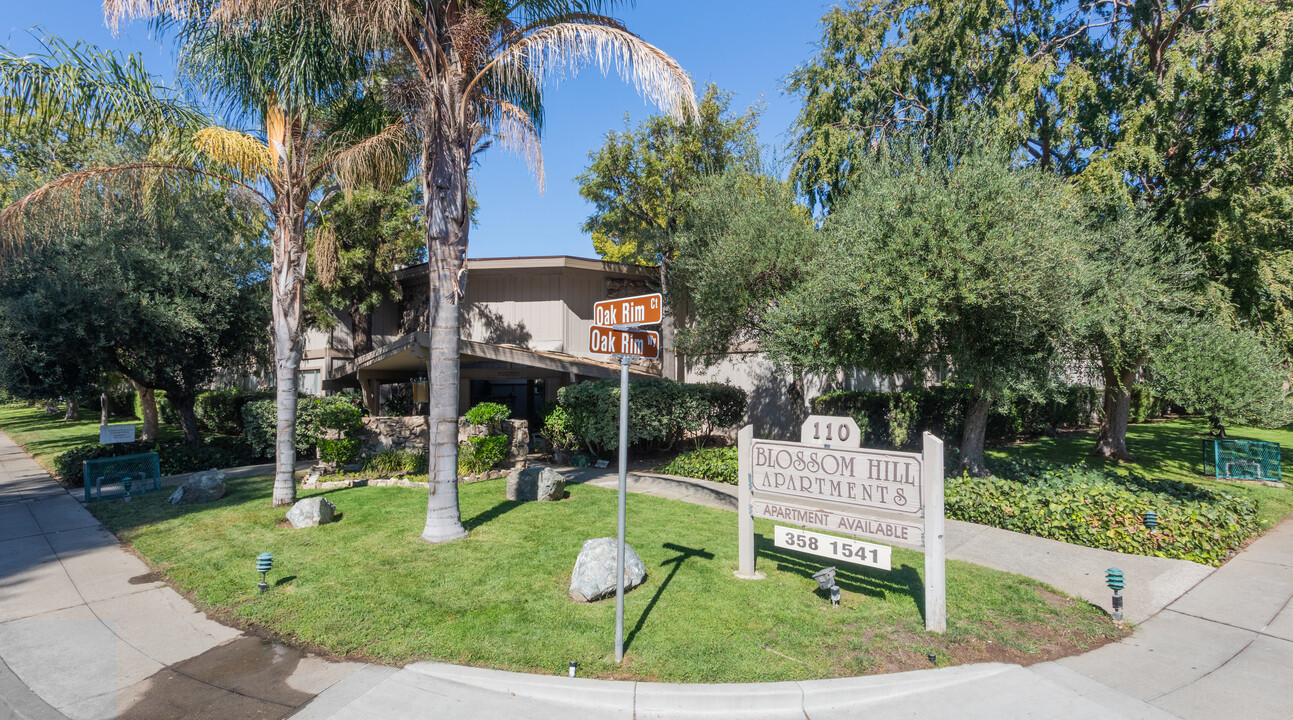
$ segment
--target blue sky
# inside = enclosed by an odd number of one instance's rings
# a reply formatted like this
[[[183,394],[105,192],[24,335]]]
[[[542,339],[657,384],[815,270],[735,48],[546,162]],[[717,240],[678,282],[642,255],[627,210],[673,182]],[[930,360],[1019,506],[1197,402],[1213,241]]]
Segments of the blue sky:
[[[623,129],[626,112],[634,124],[654,112],[631,86],[591,68],[545,92],[546,124],[543,145],[547,182],[542,196],[521,160],[492,148],[472,174],[481,208],[478,226],[471,231],[471,257],[489,257],[563,254],[594,257],[590,238],[579,230],[592,208],[579,197],[574,177],[586,168],[588,152],[600,146],[607,131]],[[631,30],[677,59],[700,87],[711,81],[734,93],[733,107],[739,109],[761,100],[766,104],[760,131],[762,143],[783,147],[798,107],[795,99],[781,94],[785,76],[810,57],[819,34],[818,21],[832,3],[809,0],[639,0],[636,6],[615,13]],[[149,68],[170,83],[174,76],[170,40],[155,41],[142,21],[127,25],[115,39],[103,25],[100,1],[92,0],[0,0],[0,35],[9,49],[22,53],[35,47],[27,29],[38,24],[67,40],[83,39],[106,48],[142,53]]]

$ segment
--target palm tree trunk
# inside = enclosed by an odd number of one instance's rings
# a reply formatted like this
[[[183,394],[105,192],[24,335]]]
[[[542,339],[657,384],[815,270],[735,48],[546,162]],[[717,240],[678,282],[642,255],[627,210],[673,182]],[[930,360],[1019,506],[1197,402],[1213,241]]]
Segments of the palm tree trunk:
[[[423,187],[426,212],[429,284],[429,357],[428,361],[429,401],[429,493],[425,527],[421,537],[432,544],[464,538],[468,534],[461,524],[457,482],[460,312],[459,293],[467,239],[467,156],[463,145],[446,136],[443,128],[435,135],[424,140],[422,148]]]
[[[303,268],[305,260],[303,245],[291,241],[293,223],[290,217],[280,217],[275,233],[275,253],[271,283],[273,298],[273,325],[275,358],[277,425],[274,481],[272,503],[276,507],[293,504],[296,499],[295,472],[296,454],[297,378],[303,350],[303,337],[301,331],[302,307],[298,268]]]

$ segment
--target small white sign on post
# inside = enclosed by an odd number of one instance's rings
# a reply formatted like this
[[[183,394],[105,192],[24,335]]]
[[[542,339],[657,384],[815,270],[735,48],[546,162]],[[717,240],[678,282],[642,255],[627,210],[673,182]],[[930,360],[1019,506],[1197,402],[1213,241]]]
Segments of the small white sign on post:
[[[852,418],[811,415],[801,428],[801,443],[755,439],[750,425],[738,433],[738,577],[755,580],[764,576],[755,569],[754,517],[761,517],[923,550],[925,557],[925,629],[940,633],[946,630],[946,606],[943,442],[925,432],[921,454],[860,448],[861,433]],[[777,525],[775,546],[890,570],[889,548],[884,547],[883,563],[879,545]]]
[[[121,424],[119,425],[106,425],[100,426],[99,443],[104,444],[129,443],[135,441],[135,426],[132,424]]]

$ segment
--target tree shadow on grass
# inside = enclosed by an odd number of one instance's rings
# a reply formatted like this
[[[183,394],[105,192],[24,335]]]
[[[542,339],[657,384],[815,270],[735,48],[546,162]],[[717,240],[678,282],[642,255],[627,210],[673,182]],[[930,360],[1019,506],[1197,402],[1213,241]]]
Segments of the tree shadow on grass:
[[[661,546],[667,550],[680,553],[679,555],[662,562],[661,566],[673,564],[673,567],[657,589],[653,596],[641,613],[635,626],[626,636],[624,642],[624,649],[626,653],[633,641],[645,624],[647,618],[680,568],[688,559],[695,558],[710,560],[714,558],[713,554],[702,549],[695,549],[667,542]]]
[[[890,571],[844,563],[777,547],[771,538],[756,535],[756,551],[761,558],[775,562],[778,571],[800,575],[811,581],[813,574],[833,564],[836,568],[835,582],[842,590],[883,600],[891,593],[908,597],[912,599],[923,621],[925,617],[925,604],[923,579],[918,569],[909,565],[896,566]],[[827,595],[819,589],[815,589],[814,593],[826,599]]]
[[[500,517],[515,508],[525,504],[525,501],[509,501],[505,500],[462,522],[464,529],[470,531]]]

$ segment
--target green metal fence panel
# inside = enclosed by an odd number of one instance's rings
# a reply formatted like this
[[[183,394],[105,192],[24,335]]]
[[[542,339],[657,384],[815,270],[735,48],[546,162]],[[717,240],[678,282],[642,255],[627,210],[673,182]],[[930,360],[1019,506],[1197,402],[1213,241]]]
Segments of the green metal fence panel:
[[[1203,440],[1203,456],[1204,474],[1213,476],[1219,479],[1228,479],[1282,481],[1281,448],[1278,443],[1210,438]]]
[[[86,502],[123,498],[128,499],[132,496],[161,489],[159,459],[156,452],[138,454],[83,461],[83,473]]]

